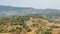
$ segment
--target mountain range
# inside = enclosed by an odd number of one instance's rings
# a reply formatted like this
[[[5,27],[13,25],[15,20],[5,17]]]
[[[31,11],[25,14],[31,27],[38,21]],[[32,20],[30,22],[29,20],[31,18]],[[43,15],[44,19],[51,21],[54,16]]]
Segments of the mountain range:
[[[58,9],[37,9],[30,7],[18,7],[6,6],[0,5],[0,16],[9,16],[18,15],[22,16],[23,15],[34,14],[38,14],[51,15],[51,14],[54,15],[60,15],[60,10]]]

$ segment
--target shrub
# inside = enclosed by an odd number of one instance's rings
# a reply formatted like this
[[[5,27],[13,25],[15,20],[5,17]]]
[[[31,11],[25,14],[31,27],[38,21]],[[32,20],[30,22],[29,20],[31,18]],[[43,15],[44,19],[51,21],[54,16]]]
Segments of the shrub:
[[[51,34],[51,32],[50,31],[46,31],[42,34]]]
[[[10,29],[12,30],[8,32],[15,32],[15,29]]]
[[[3,29],[0,28],[0,33],[3,32]]]
[[[33,30],[29,29],[28,28],[27,32],[31,32]]]

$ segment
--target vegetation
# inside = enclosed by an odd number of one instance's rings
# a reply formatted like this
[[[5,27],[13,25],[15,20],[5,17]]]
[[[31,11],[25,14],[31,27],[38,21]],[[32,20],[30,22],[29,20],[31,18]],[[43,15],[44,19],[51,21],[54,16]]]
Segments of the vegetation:
[[[51,26],[46,26],[47,22],[48,24],[49,22],[45,17],[41,17],[31,16],[16,16],[18,17],[14,16],[8,17],[9,16],[5,17],[0,17],[0,33],[15,32],[17,34],[19,34],[24,31],[28,32],[32,32],[33,31],[37,34],[52,34],[51,31],[55,28],[59,28],[59,27],[54,25],[54,24]],[[29,25],[28,26],[28,24],[29,24]]]

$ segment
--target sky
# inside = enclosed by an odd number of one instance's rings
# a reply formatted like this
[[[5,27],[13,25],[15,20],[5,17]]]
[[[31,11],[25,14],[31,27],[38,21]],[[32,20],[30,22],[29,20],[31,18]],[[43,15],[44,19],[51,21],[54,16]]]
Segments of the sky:
[[[48,8],[53,9],[60,9],[60,0],[0,0],[0,5],[12,6],[17,7],[32,7],[38,9],[44,9]]]

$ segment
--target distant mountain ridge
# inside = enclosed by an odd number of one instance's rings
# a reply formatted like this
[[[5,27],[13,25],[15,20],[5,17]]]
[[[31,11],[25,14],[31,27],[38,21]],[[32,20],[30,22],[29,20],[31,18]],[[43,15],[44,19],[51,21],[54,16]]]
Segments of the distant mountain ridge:
[[[34,14],[49,14],[56,13],[60,13],[60,10],[54,9],[37,9],[29,7],[16,7],[8,6],[4,6],[0,5],[0,16],[8,16],[17,15],[21,15]]]

